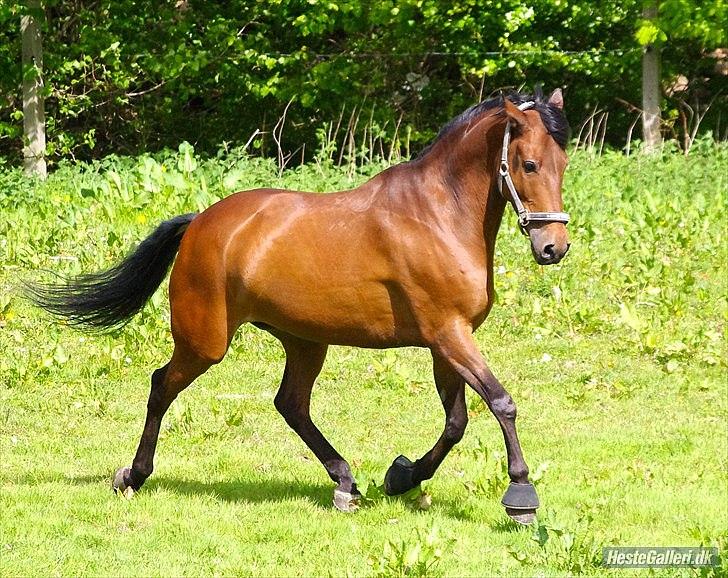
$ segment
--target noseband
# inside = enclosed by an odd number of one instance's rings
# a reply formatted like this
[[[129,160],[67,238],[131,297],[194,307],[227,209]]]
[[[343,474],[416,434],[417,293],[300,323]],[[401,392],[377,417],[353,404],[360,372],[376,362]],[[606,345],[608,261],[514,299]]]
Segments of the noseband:
[[[526,226],[532,222],[559,222],[565,224],[569,222],[570,218],[568,213],[562,212],[529,212],[522,203],[517,192],[509,171],[508,154],[510,139],[511,122],[507,120],[503,141],[503,145],[499,173],[500,177],[498,183],[499,192],[503,195],[503,183],[504,181],[509,191],[513,206],[518,216],[518,221],[522,232],[526,234]],[[519,110],[526,110],[533,107],[535,103],[530,101],[518,105]]]

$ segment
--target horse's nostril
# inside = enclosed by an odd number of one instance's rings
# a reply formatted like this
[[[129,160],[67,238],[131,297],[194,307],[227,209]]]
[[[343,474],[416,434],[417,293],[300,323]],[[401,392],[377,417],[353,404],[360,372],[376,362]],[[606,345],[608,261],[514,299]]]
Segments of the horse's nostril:
[[[552,244],[548,244],[543,247],[542,254],[544,258],[551,259],[555,256],[554,245]]]

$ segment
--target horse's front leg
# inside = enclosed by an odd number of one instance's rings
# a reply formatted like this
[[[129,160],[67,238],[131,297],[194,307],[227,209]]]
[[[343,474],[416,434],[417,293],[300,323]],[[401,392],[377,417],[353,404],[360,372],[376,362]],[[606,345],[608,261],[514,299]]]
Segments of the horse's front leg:
[[[433,346],[433,351],[447,362],[452,369],[482,397],[497,420],[503,432],[507,454],[509,478],[511,482],[501,502],[504,506],[508,515],[517,522],[526,524],[533,522],[539,503],[535,489],[528,479],[529,470],[523,456],[516,429],[516,406],[512,398],[489,369],[472,336],[471,328],[465,324],[458,324],[452,330],[440,334],[437,344]]]
[[[504,436],[508,463],[508,472],[511,482],[501,502],[505,506],[507,514],[517,522],[525,524],[533,522],[535,518],[535,511],[539,504],[535,489],[528,479],[529,470],[523,456],[515,425],[516,415],[516,406],[512,398],[489,369],[473,338],[469,326],[460,326],[438,342],[438,348],[454,369],[482,398],[498,421]]]
[[[443,432],[433,448],[414,463],[404,456],[399,456],[388,470],[385,479],[385,492],[390,495],[396,495],[401,494],[418,485],[424,480],[430,479],[451,449],[456,444],[462,439],[468,421],[463,378],[453,370],[449,363],[437,354],[433,354],[433,369],[436,386],[445,411],[445,427]]]

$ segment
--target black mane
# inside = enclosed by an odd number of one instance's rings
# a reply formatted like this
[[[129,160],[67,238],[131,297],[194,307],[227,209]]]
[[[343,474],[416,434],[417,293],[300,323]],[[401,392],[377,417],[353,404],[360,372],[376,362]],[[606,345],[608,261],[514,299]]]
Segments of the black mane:
[[[418,154],[416,158],[422,158],[439,141],[455,129],[469,122],[486,111],[502,107],[505,98],[517,105],[531,101],[535,103],[533,108],[538,111],[546,129],[562,149],[566,149],[569,133],[569,126],[566,118],[562,110],[545,100],[541,89],[537,87],[534,95],[522,93],[512,93],[505,96],[501,95],[481,102],[472,106],[459,115],[455,117],[442,127],[437,136]]]

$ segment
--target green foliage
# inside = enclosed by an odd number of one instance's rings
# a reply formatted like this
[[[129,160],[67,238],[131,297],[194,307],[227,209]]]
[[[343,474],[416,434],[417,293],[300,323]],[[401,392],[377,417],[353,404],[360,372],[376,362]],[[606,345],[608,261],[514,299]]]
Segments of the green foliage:
[[[389,540],[385,542],[381,556],[369,560],[373,571],[372,576],[376,578],[435,577],[444,575],[442,571],[438,566],[445,549],[449,546],[448,542],[439,537],[438,527],[434,526],[426,532],[415,531],[410,539],[399,543]],[[451,539],[450,544],[455,541]]]
[[[532,87],[537,82],[566,88],[567,113],[576,128],[596,107],[611,113],[607,141],[621,146],[633,115],[617,98],[637,105],[640,85],[640,43],[666,38],[663,62],[666,83],[683,74],[689,81],[689,90],[668,100],[668,121],[677,135],[686,131],[679,117],[683,101],[695,111],[725,89],[726,78],[717,73],[711,51],[724,45],[728,14],[724,1],[663,0],[657,23],[641,21],[642,1],[533,0],[525,5],[519,0],[412,0],[374,3],[285,0],[274,2],[141,2],[126,0],[96,2],[45,0],[44,40],[48,151],[52,161],[70,157],[85,159],[162,149],[186,140],[210,155],[224,142],[249,143],[252,150],[264,155],[282,154],[294,163],[311,158],[320,143],[315,129],[329,123],[341,125],[328,141],[345,152],[353,137],[360,152],[378,133],[390,151],[423,146],[444,122],[474,102],[502,88]],[[17,159],[21,144],[20,43],[17,25],[24,3],[3,2],[0,15],[0,154]],[[711,110],[702,121],[703,130],[717,128],[718,110]],[[276,126],[284,140],[274,138]]]
[[[548,566],[569,575],[580,575],[592,573],[601,567],[601,545],[604,541],[596,539],[593,530],[593,513],[583,510],[574,524],[567,525],[557,521],[553,512],[540,514],[531,534],[531,543],[527,549],[508,549],[512,556],[522,564],[533,565],[544,567]]]
[[[478,444],[476,450],[472,452],[473,460],[479,465],[481,472],[472,480],[467,480],[464,485],[471,493],[482,496],[489,499],[499,499],[505,492],[509,482],[506,456],[504,451],[491,451],[483,440],[478,440]]]
[[[642,45],[672,41],[683,41],[694,42],[704,47],[720,47],[724,45],[728,28],[728,8],[723,0],[717,0],[713,2],[703,2],[695,0],[658,0],[658,17],[653,20],[640,20],[636,35],[638,42]]]

